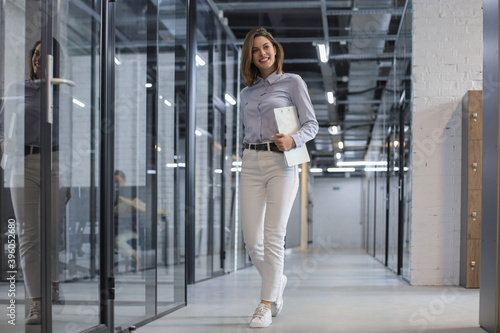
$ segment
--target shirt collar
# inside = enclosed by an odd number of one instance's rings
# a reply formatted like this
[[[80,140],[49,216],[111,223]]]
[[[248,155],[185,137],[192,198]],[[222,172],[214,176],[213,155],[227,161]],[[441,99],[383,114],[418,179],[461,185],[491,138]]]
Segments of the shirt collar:
[[[268,84],[272,84],[276,81],[281,78],[282,74],[277,74],[277,72],[273,72],[267,79],[263,80],[262,77],[259,77],[255,84],[256,85],[262,82],[262,83],[267,82]]]
[[[282,76],[279,74],[276,73],[278,72],[274,72],[265,80],[270,84],[272,84],[280,78]]]

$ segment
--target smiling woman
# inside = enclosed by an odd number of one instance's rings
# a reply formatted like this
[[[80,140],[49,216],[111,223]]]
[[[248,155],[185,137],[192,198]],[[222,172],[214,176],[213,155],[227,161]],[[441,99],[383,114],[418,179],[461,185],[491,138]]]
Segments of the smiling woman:
[[[274,71],[274,67],[276,52],[276,48],[265,36],[259,36],[254,39],[254,44],[252,49],[252,53],[253,63],[259,70],[263,79],[265,79]]]
[[[282,47],[266,29],[262,28],[257,28],[252,30],[248,33],[242,48],[242,60],[241,69],[245,85],[250,86],[261,76],[259,64],[260,59],[264,55],[270,58],[267,64],[267,68],[272,68],[279,74],[283,73],[282,65],[283,67],[284,53]]]
[[[241,93],[241,109],[243,113],[243,122],[245,129],[241,179],[241,192],[243,232],[247,250],[262,279],[261,292],[261,300],[250,322],[250,327],[266,327],[272,324],[272,318],[279,314],[283,306],[283,294],[288,278],[283,274],[285,237],[288,220],[298,188],[298,165],[288,166],[282,153],[296,147],[301,147],[308,141],[314,138],[318,130],[318,122],[305,83],[299,75],[284,73],[282,67],[284,57],[282,47],[265,28],[254,28],[247,34],[242,49],[242,63],[241,70],[246,86]],[[275,108],[295,106],[297,110],[301,127],[296,134],[288,135],[279,133],[274,113]]]

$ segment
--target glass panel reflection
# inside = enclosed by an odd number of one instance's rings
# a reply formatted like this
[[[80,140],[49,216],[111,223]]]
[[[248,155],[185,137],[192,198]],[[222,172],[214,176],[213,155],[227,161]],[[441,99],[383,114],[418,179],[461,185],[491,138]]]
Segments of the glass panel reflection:
[[[186,44],[185,27],[186,9],[183,3],[173,0],[161,2],[159,9],[161,18],[159,26],[158,85],[158,219],[157,246],[157,312],[162,313],[184,303],[185,278],[184,243],[184,230],[185,148],[185,84],[185,62],[186,58],[185,49]]]
[[[17,319],[15,331],[39,332],[42,321],[39,302],[42,295],[41,277],[48,273],[48,294],[51,298],[52,322],[48,324],[54,332],[75,332],[87,329],[99,324],[99,284],[96,276],[99,259],[96,249],[98,244],[97,223],[95,218],[96,204],[95,175],[99,172],[96,168],[94,144],[99,140],[95,132],[96,119],[97,83],[98,41],[99,11],[92,7],[92,1],[80,1],[77,6],[67,1],[60,1],[52,14],[54,39],[52,51],[54,77],[75,81],[74,88],[65,84],[53,86],[51,142],[47,144],[51,152],[51,159],[47,160],[51,179],[47,181],[51,195],[41,192],[40,172],[42,160],[40,134],[41,115],[42,69],[48,65],[41,49],[41,28],[45,13],[41,13],[39,1],[5,1],[1,3],[2,23],[0,40],[6,41],[2,48],[12,50],[1,57],[0,79],[2,92],[1,140],[5,146],[4,135],[15,139],[16,150],[4,158],[5,164],[0,173],[2,179],[0,215],[3,221],[13,221],[12,226],[7,232],[16,236],[18,248],[14,252],[17,266],[8,267],[2,257],[2,280],[6,281],[8,269],[17,269],[15,293]],[[51,238],[50,271],[40,266],[42,249],[41,231],[48,232]],[[40,217],[42,199],[49,203],[51,221],[47,222]],[[11,325],[5,330],[4,321],[0,321],[0,331],[13,331]],[[9,293],[5,292],[0,297],[4,302]],[[0,288],[11,286],[2,281]],[[2,238],[2,249],[6,244],[7,239]]]
[[[5,10],[9,14],[3,16],[2,39],[10,52],[3,53],[1,73],[2,89],[2,101],[0,113],[0,136],[2,156],[1,164],[2,182],[1,219],[2,231],[2,279],[0,299],[5,306],[4,316],[10,320],[0,320],[0,331],[8,331],[14,329],[22,332],[29,323],[37,330],[41,322],[41,270],[40,259],[41,245],[39,236],[40,224],[40,216],[39,211],[41,194],[40,157],[41,52],[41,31],[36,29],[28,39],[25,33],[26,27],[38,22],[28,22],[28,15],[38,13],[39,9],[35,7],[30,8],[25,2],[19,3],[8,1],[2,4],[2,14]]]
[[[115,313],[115,325],[117,329],[126,328],[139,320],[155,314],[155,296],[154,291],[156,270],[155,239],[157,228],[157,213],[152,210],[156,205],[156,196],[154,184],[156,175],[155,154],[155,145],[156,135],[155,124],[156,110],[154,100],[156,80],[155,54],[148,53],[148,46],[156,44],[156,16],[150,14],[156,12],[156,7],[149,1],[117,3],[116,9],[115,90],[115,124],[114,128],[115,138],[115,189],[114,206],[115,250],[114,271],[116,284]]]
[[[58,6],[53,8],[53,31],[61,49],[54,54],[54,76],[75,82],[75,87],[64,84],[54,86],[54,98],[53,149],[52,164],[54,176],[53,181],[59,180],[58,188],[52,190],[52,215],[59,224],[52,232],[53,249],[52,264],[52,326],[54,332],[81,331],[99,324],[99,250],[99,223],[97,216],[99,197],[97,188],[99,169],[97,162],[96,147],[100,141],[98,124],[99,68],[96,64],[100,62],[99,45],[99,26],[100,6],[95,7],[94,1],[82,1],[77,4],[68,0],[59,2]]]
[[[230,53],[231,40],[218,20],[217,16],[205,1],[197,1],[197,16],[196,83],[196,183],[195,194],[196,198],[195,217],[196,222],[195,233],[195,280],[199,281],[223,273],[226,268],[228,258],[235,257],[226,251],[231,248],[230,242],[234,239],[234,226],[231,221],[235,213],[233,192],[231,185],[234,179],[228,176],[233,158],[231,156],[236,148],[233,144],[233,132],[236,128],[234,122],[235,118],[237,93],[237,52],[233,49]]]

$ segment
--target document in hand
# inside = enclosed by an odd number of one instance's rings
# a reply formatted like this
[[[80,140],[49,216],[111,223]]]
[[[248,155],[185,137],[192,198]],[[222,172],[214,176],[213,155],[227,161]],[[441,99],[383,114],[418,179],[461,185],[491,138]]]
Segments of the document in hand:
[[[296,134],[301,127],[298,117],[297,110],[295,106],[289,106],[287,107],[275,108],[274,111],[279,133],[289,135]],[[294,148],[288,151],[284,152],[286,162],[288,166],[291,166],[311,161],[305,143],[302,147],[298,148]]]

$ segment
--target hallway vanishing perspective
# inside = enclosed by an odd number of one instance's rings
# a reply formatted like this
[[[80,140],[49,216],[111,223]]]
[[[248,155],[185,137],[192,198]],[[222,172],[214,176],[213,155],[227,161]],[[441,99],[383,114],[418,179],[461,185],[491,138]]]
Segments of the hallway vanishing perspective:
[[[331,249],[311,249],[286,253],[285,273],[288,277],[288,284],[284,294],[284,307],[282,312],[264,332],[275,333],[319,333],[334,332],[357,333],[408,333],[412,332],[441,333],[474,333],[484,332],[478,324],[479,290],[452,286],[411,286],[372,257],[361,251],[339,251]],[[255,332],[247,326],[258,300],[260,279],[255,268],[250,267],[213,279],[188,286],[188,306],[138,329],[138,333],[161,333],[165,332],[188,333]]]

